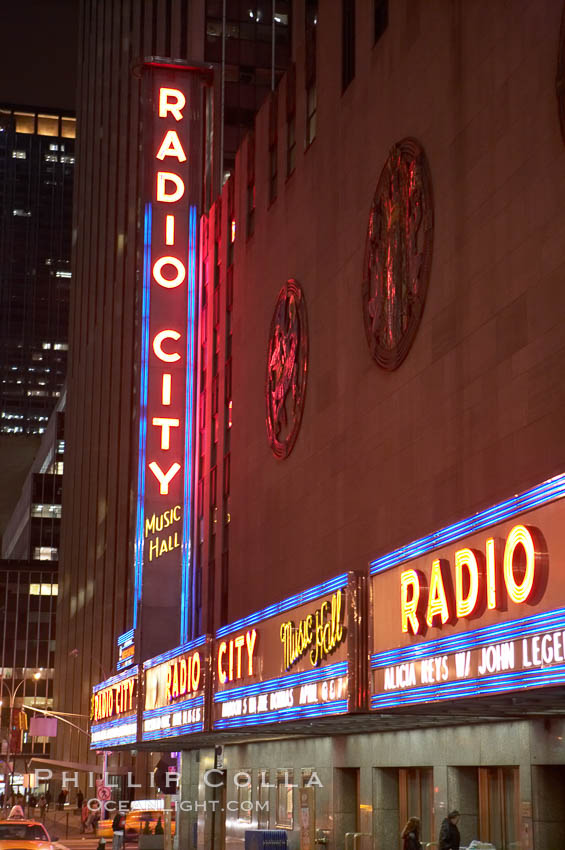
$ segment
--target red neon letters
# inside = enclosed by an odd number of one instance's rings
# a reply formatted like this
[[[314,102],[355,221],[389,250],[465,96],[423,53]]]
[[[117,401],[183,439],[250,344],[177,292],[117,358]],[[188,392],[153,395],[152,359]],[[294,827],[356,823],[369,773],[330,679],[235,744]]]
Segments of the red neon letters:
[[[157,168],[155,178],[155,222],[159,224],[160,230],[152,235],[152,248],[159,244],[167,249],[157,254],[152,263],[152,282],[165,291],[175,290],[186,282],[187,274],[183,246],[176,244],[175,211],[168,211],[164,218],[160,213],[161,204],[171,205],[181,201],[185,195],[185,183],[182,175],[172,170],[175,162],[186,163],[187,156],[177,130],[166,127],[165,122],[172,116],[176,122],[184,122],[185,96],[180,90],[161,86],[158,91],[158,117],[163,120],[163,130],[159,133],[155,157]],[[148,467],[159,484],[159,495],[169,496],[169,487],[181,469],[180,457],[160,458],[149,454],[158,447],[164,452],[173,452],[172,441],[174,430],[179,428],[180,420],[156,404],[156,409],[148,411],[148,427],[160,429],[158,444],[153,441],[147,459]],[[181,325],[176,330],[173,320],[181,319],[170,309],[171,326],[152,331],[150,355],[153,359],[152,368],[166,366],[183,360],[185,328]],[[176,395],[180,388],[176,387],[174,374],[164,370],[159,376],[161,386],[159,396],[161,407],[180,406],[183,400]],[[181,256],[175,256],[175,246]]]

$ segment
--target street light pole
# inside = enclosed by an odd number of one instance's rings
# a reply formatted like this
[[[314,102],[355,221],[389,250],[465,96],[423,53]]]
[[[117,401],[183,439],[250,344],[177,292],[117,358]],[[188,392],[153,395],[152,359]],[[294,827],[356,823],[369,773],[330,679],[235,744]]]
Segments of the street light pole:
[[[13,717],[13,712],[15,705],[15,701],[18,690],[25,684],[25,677],[13,690],[9,687],[2,676],[1,680],[2,690],[5,688],[9,696],[9,719],[7,743],[7,748],[5,764],[4,783],[5,787],[4,792],[4,803],[7,804],[8,798],[8,782],[10,774],[10,759],[11,737]],[[36,681],[41,677],[41,672],[37,672],[32,676]],[[13,770],[12,775],[13,778]]]

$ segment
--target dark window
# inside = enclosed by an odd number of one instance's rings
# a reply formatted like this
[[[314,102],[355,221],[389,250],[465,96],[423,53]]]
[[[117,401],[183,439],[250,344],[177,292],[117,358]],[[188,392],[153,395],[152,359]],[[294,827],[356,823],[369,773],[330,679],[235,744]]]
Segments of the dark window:
[[[318,0],[306,0],[305,5],[305,77],[306,99],[306,146],[310,145],[316,135],[317,92],[316,87],[316,35],[318,19]]]
[[[277,128],[278,122],[278,94],[276,91],[271,94],[269,113],[269,202],[273,203],[277,196],[277,175],[278,167],[277,163],[278,157],[278,132]]]
[[[226,290],[226,307],[227,311],[231,311],[233,306],[233,266],[230,266],[227,271]]]
[[[295,120],[296,114],[296,68],[294,64],[289,68],[287,76],[286,101],[287,135],[287,178],[293,172],[295,167],[296,139],[296,124]]]
[[[346,89],[355,76],[355,0],[342,0],[342,90]]]
[[[255,138],[253,133],[250,133],[248,138],[247,159],[247,237],[253,236],[254,230],[255,208]]]
[[[376,44],[388,26],[388,0],[374,0],[374,43]]]

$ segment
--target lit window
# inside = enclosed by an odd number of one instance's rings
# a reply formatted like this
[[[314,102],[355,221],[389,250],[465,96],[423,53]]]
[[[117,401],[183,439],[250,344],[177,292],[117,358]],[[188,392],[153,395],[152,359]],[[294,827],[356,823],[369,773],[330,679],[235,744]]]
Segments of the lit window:
[[[34,547],[33,552],[33,558],[37,560],[57,560],[58,554],[58,549],[51,547]],[[48,593],[43,593],[39,590],[35,595],[57,595],[58,589],[57,591]],[[48,587],[53,587],[50,585],[45,585]]]
[[[38,135],[49,136],[59,136],[59,120],[58,116],[37,114],[38,122],[37,131]]]
[[[57,518],[61,518],[61,505],[53,504],[32,504],[31,511],[31,517],[50,518],[54,517]]]
[[[35,131],[35,115],[28,113],[14,113],[16,133],[33,134]]]
[[[30,589],[29,591],[30,595],[41,596],[58,596],[58,584],[44,583],[30,583]],[[51,552],[55,552],[58,550],[48,547],[35,547],[34,553],[39,550]]]
[[[51,348],[51,343],[47,342],[43,342],[42,345],[42,349],[46,350],[50,350]]]
[[[65,138],[76,138],[76,118],[70,118],[62,117],[61,122],[61,136]]]
[[[58,162],[59,160],[58,156],[54,154],[46,154],[45,157],[45,161],[48,162]]]
[[[17,159],[24,159],[24,161],[27,157],[27,153],[24,151],[17,150],[13,150],[12,153],[12,158]]]
[[[22,209],[14,209],[13,211],[13,215],[17,217],[31,217],[31,211],[26,210]]]
[[[73,277],[71,272],[63,271],[57,271],[54,275],[58,278],[69,278]],[[55,344],[55,348],[57,351],[58,344]]]
[[[75,156],[63,155],[60,158],[60,162],[63,163],[70,164],[74,164],[75,160]]]
[[[60,350],[67,351],[68,349],[68,344],[64,343],[55,343],[53,347],[55,351],[56,350]],[[57,275],[58,276],[66,276],[70,277],[72,273],[62,273]]]
[[[59,149],[59,145],[57,144],[49,144],[49,150],[54,151],[58,151]]]

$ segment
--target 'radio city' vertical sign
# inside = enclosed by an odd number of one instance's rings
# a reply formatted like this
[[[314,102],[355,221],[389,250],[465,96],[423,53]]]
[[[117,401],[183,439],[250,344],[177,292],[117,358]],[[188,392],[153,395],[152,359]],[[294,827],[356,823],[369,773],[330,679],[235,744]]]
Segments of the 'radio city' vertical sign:
[[[143,255],[140,262],[142,290],[139,350],[139,421],[138,486],[136,522],[134,628],[142,617],[142,658],[187,640],[190,602],[194,411],[198,220],[201,192],[202,71],[160,60],[145,63],[142,70],[144,187],[142,201],[143,229]]]

